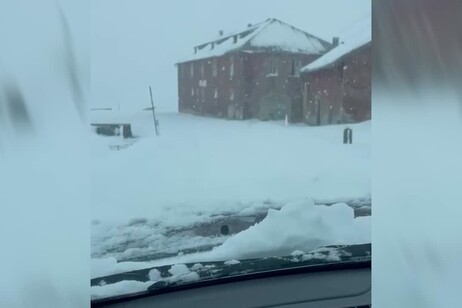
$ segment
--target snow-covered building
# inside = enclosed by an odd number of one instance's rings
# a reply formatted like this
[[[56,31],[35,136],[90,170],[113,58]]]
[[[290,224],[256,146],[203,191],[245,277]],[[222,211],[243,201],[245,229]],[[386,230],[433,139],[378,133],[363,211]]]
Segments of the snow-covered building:
[[[214,39],[194,47],[194,54],[189,57],[178,62],[178,85],[179,111],[189,113],[234,119],[258,118],[263,120],[282,119],[288,115],[290,121],[300,121],[302,113],[302,94],[299,73],[300,68],[312,62],[331,49],[333,45],[322,39],[274,18],[270,18],[258,24],[250,24],[244,29],[224,35],[220,30],[219,36]]]
[[[303,84],[303,117],[305,122],[311,125],[320,125],[359,122],[371,119],[371,20],[369,16],[358,21],[346,32],[338,46],[334,48],[315,61],[309,64],[301,69],[301,76]]]

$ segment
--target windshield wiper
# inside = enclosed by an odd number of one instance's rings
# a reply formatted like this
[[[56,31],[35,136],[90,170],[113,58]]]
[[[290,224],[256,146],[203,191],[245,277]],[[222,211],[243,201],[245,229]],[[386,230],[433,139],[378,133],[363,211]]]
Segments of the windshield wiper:
[[[197,279],[191,281],[180,279],[170,279],[172,275],[169,271],[173,266],[170,265],[155,267],[91,279],[91,286],[111,284],[127,280],[145,282],[149,282],[149,272],[154,269],[158,271],[161,277],[165,277],[155,282],[145,291],[132,294],[101,299],[92,300],[92,306],[117,301],[170,292],[238,281],[311,272],[329,271],[346,269],[371,268],[371,243],[355,245],[336,245],[323,247],[308,253],[277,257],[270,257],[242,260],[238,262],[227,262],[221,261],[184,264],[188,269],[197,274]]]

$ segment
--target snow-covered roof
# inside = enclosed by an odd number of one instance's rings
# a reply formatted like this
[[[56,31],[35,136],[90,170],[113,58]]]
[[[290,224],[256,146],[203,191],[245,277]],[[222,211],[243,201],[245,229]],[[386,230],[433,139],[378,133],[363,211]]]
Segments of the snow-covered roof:
[[[352,52],[370,43],[371,43],[371,16],[369,15],[366,17],[361,19],[353,24],[344,35],[340,36],[341,40],[340,44],[316,60],[301,69],[301,71],[306,73],[316,71],[334,64],[341,59]]]
[[[208,42],[195,46],[196,52],[191,56],[181,60],[179,63],[219,56],[238,50],[247,51],[257,51],[262,50],[276,52],[283,52],[300,53],[320,55],[330,49],[332,45],[328,42],[322,39],[274,18],[272,18],[254,25],[250,25],[243,30],[234,32],[220,36]]]
[[[89,117],[90,123],[97,124],[114,124],[131,123],[131,116],[130,114],[122,113],[116,111],[110,110],[93,110],[89,113]]]

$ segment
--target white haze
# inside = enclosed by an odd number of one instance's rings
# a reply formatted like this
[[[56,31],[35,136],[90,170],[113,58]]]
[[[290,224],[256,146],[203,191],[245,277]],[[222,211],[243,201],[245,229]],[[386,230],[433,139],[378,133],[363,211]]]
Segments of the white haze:
[[[175,63],[193,53],[193,46],[216,37],[220,29],[226,32],[242,29],[249,23],[255,23],[270,18],[277,18],[329,41],[335,36],[339,35],[350,25],[371,12],[371,0],[355,0],[353,5],[350,1],[338,0],[300,0],[276,1],[256,0],[252,1],[242,0],[225,1],[207,0],[156,1],[144,0],[127,1],[123,0],[100,0],[92,2],[92,107],[112,107],[117,110],[120,106],[121,111],[139,109],[150,105],[147,87],[152,84],[156,104],[160,111],[177,111],[177,73]]]
[[[449,89],[439,89],[426,86],[426,90],[411,91],[403,93],[386,94],[378,90],[373,95],[374,109],[372,127],[374,139],[372,144],[373,170],[372,193],[374,201],[374,212],[372,226],[373,257],[372,296],[374,307],[460,307],[460,278],[462,271],[459,258],[462,253],[462,241],[460,237],[460,220],[462,216],[460,180],[462,169],[460,158],[462,154],[460,102],[454,92]]]
[[[82,107],[82,98],[88,97],[89,77],[88,35],[89,31],[88,16],[89,4],[84,2],[15,0],[16,1],[0,1],[0,97],[0,240],[2,247],[0,257],[0,307],[16,308],[23,307],[89,307],[89,260],[90,250],[88,186],[88,158],[86,129],[76,108],[71,75],[77,76],[75,83],[83,95],[79,101]],[[6,94],[9,89],[18,89],[24,98],[30,121],[20,129],[6,107]],[[58,4],[59,2],[69,25],[75,58],[75,67],[69,67],[71,57],[65,44],[64,28],[59,15]]]

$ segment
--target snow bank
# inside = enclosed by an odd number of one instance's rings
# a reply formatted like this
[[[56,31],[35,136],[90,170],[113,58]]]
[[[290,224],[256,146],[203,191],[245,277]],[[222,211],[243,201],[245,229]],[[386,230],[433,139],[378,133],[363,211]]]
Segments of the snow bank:
[[[133,120],[133,133],[140,136],[140,141],[123,151],[112,151],[102,147],[97,138],[92,139],[91,177],[92,181],[92,218],[102,221],[117,220],[125,222],[131,218],[156,218],[166,225],[174,226],[187,225],[215,214],[245,210],[253,201],[258,207],[258,200],[270,200],[284,202],[303,197],[319,199],[360,198],[370,195],[370,122],[352,125],[355,140],[353,146],[342,145],[343,125],[316,127],[292,125],[285,128],[282,122],[230,121],[178,114],[159,114],[161,136],[155,138],[151,114],[147,111],[138,114]]]
[[[186,274],[190,271],[183,263],[187,263],[211,261],[225,261],[226,265],[238,264],[240,259],[260,257],[290,255],[297,257],[322,259],[337,260],[339,256],[335,256],[335,251],[325,248],[317,250],[320,246],[371,243],[371,232],[370,217],[359,217],[355,219],[353,209],[344,203],[340,203],[329,206],[316,205],[310,200],[303,199],[286,205],[280,211],[270,210],[269,215],[261,222],[227,239],[219,246],[213,250],[199,253],[188,254],[147,262],[116,262],[115,258],[97,259],[92,259],[92,278],[156,266],[175,264],[170,270],[171,274],[176,276]],[[202,268],[201,263],[192,265],[191,270],[195,271]],[[328,254],[320,253],[325,249],[329,250]]]
[[[358,244],[371,242],[370,217],[360,217],[355,219],[353,210],[347,204],[337,204],[330,206],[315,206],[311,200],[302,200],[285,205],[280,211],[270,210],[267,217],[263,221],[225,241],[222,245],[212,250],[210,254],[217,260],[234,258],[238,259],[274,256],[289,255],[296,250],[311,251],[321,246],[343,244]]]
[[[310,127],[303,125],[290,125],[285,127],[283,122],[230,121],[179,114],[158,114],[162,132],[160,137],[155,137],[151,112],[145,111],[132,115],[131,121],[134,134],[140,136],[139,141],[125,150],[111,151],[106,145],[106,138],[95,136],[91,139],[92,151],[91,171],[92,191],[92,256],[100,258],[110,256],[128,258],[164,251],[174,253],[199,245],[220,245],[226,238],[220,237],[195,237],[180,235],[165,236],[171,228],[189,228],[196,224],[211,222],[212,216],[233,213],[248,215],[269,207],[267,203],[283,205],[294,200],[307,197],[319,200],[341,200],[370,196],[370,122],[352,125],[354,132],[354,144],[347,146],[342,144],[343,125],[319,127]],[[202,262],[205,254],[194,254],[192,260],[184,256],[156,261],[155,265],[187,261]],[[113,264],[118,271],[135,269],[130,262]],[[99,262],[109,264],[116,260],[92,261],[92,272]],[[138,224],[129,222],[133,218],[143,218],[147,223]],[[134,241],[144,244],[134,249],[125,243]],[[117,245],[120,249],[111,255],[104,253]],[[110,266],[97,273],[115,273]]]

